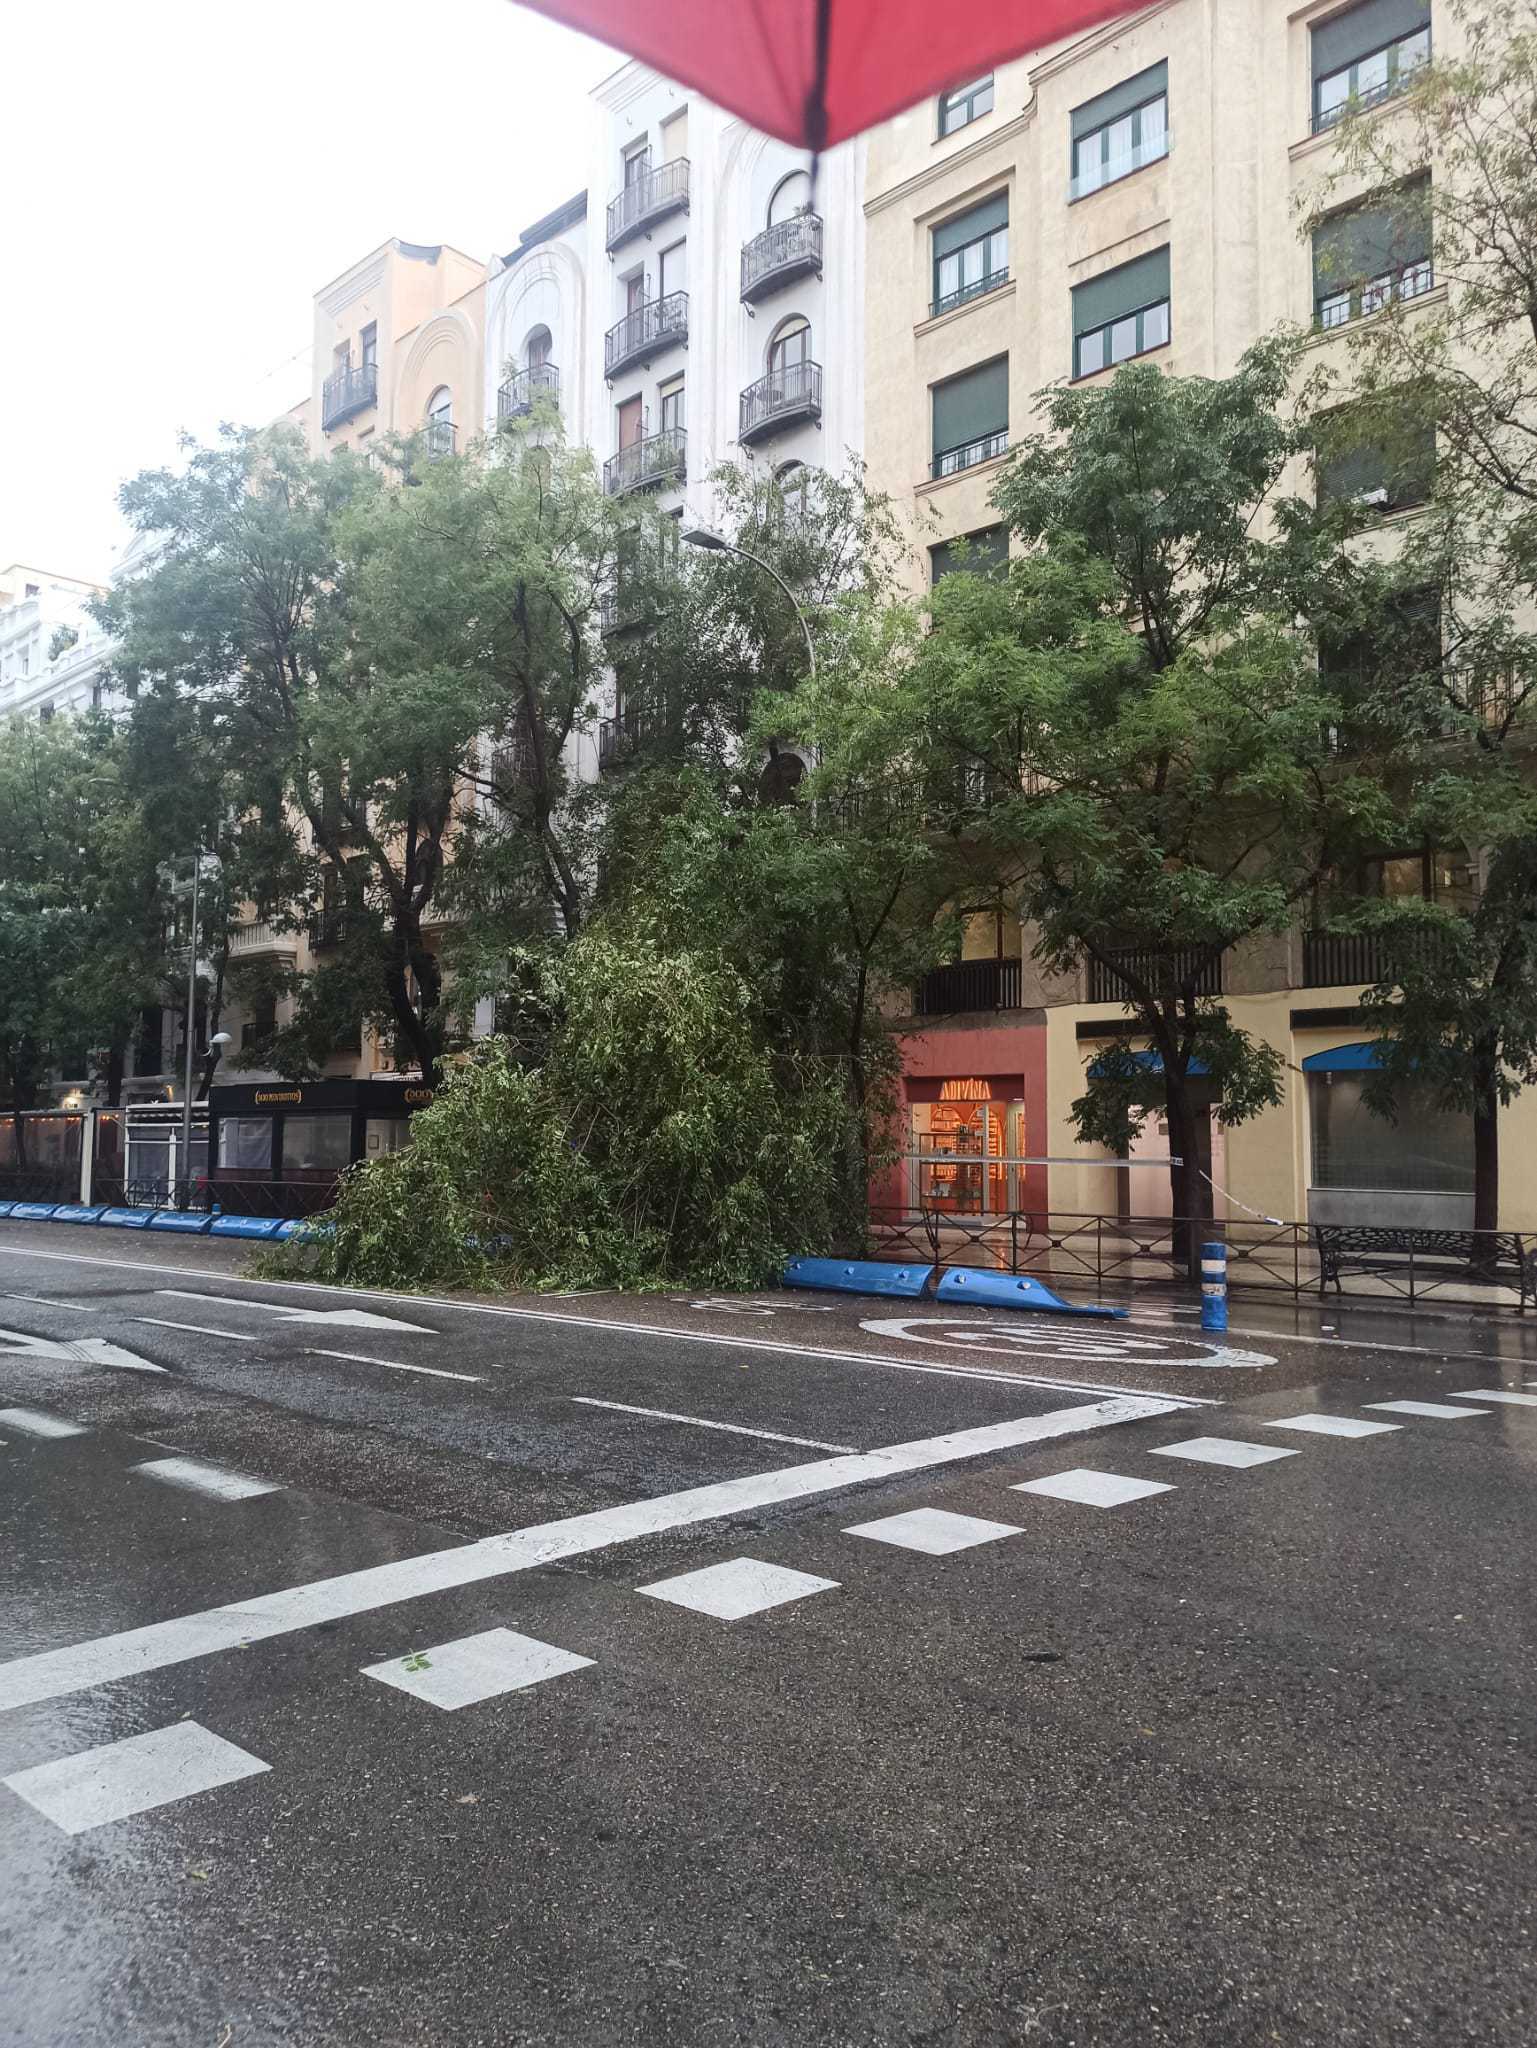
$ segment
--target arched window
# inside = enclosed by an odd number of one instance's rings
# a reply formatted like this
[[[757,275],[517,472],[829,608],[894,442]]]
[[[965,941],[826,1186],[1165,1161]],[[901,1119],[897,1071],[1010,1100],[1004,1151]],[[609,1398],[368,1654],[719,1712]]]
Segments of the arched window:
[[[448,387],[443,386],[436,389],[429,400],[427,408],[426,441],[428,456],[434,458],[452,454],[454,450],[455,431],[452,412],[452,395]]]
[[[811,334],[809,323],[801,316],[795,315],[783,322],[771,339],[768,355],[769,373],[780,375],[810,360]]]
[[[534,328],[527,337],[524,347],[524,366],[529,369],[540,368],[549,362],[552,349],[552,337],[547,327],[541,325]]]
[[[779,494],[780,514],[784,528],[791,532],[798,531],[805,521],[808,503],[809,473],[804,462],[792,460],[781,465],[775,472],[775,481]]]
[[[809,173],[804,170],[796,170],[784,177],[775,188],[770,199],[768,211],[768,225],[773,226],[810,209],[812,189]]]

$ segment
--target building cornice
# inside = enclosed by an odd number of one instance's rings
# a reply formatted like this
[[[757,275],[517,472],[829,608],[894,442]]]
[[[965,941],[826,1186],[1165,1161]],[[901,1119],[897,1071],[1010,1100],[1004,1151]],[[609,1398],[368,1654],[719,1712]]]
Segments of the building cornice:
[[[381,283],[384,277],[390,244],[386,244],[339,279],[316,294],[316,303],[323,313],[333,318],[361,296]]]
[[[1060,49],[1030,71],[1032,96],[1039,81],[1052,79],[1084,59],[1119,40],[1125,33],[1169,10],[1177,0],[1153,0],[1150,4],[1133,13],[1114,18]]]
[[[1022,111],[986,135],[913,173],[888,190],[864,201],[863,210],[867,219],[892,206],[902,203],[943,177],[947,177],[957,169],[975,165],[978,159],[1023,135],[1035,121],[1035,107],[1033,99]],[[978,171],[977,182],[991,174]]]

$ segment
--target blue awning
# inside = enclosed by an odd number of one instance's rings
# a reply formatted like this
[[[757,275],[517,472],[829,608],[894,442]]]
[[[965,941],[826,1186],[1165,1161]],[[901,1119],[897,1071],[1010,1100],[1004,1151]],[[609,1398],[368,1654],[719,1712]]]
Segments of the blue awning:
[[[1305,1057],[1301,1063],[1304,1072],[1358,1072],[1376,1069],[1381,1064],[1377,1042],[1362,1041],[1345,1044]]]
[[[1160,1075],[1164,1072],[1161,1054],[1151,1048],[1131,1052],[1132,1063],[1142,1071]],[[1198,1059],[1192,1059],[1187,1070],[1188,1077],[1204,1077],[1208,1071],[1205,1063]],[[1092,1063],[1088,1070],[1090,1080],[1103,1078],[1107,1071],[1102,1058]]]

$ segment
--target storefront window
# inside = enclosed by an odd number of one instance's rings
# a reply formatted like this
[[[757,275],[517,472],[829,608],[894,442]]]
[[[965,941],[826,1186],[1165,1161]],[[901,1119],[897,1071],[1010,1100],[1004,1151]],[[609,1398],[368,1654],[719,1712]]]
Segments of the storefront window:
[[[1007,1213],[1019,1207],[1023,1169],[1014,1163],[1023,1152],[1023,1103],[1003,1101],[956,1093],[938,1102],[912,1105],[913,1205],[943,1213],[970,1215]],[[945,1090],[958,1090],[962,1083],[946,1082]]]
[[[283,1164],[285,1172],[292,1169],[341,1170],[349,1164],[352,1156],[351,1143],[352,1117],[348,1111],[304,1116],[287,1116],[284,1127]]]
[[[411,1143],[412,1127],[409,1118],[401,1117],[369,1118],[366,1125],[365,1157],[370,1160],[391,1155],[406,1148]]]
[[[1322,1188],[1465,1194],[1473,1190],[1472,1119],[1468,1114],[1438,1109],[1424,1091],[1400,1090],[1396,1123],[1372,1114],[1364,1104],[1364,1075],[1358,1072],[1326,1071],[1307,1075],[1312,1139],[1312,1186]]]
[[[269,1116],[251,1117],[224,1117],[219,1126],[218,1158],[220,1167],[233,1170],[270,1172],[272,1163],[273,1121]]]

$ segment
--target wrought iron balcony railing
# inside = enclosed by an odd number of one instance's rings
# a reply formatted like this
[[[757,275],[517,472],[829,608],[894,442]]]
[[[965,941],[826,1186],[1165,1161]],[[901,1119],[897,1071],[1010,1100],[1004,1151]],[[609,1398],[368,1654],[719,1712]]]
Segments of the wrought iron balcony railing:
[[[1007,429],[1002,429],[949,449],[936,452],[932,458],[931,475],[936,480],[946,478],[968,468],[994,459],[1006,453],[1009,445]]]
[[[679,158],[639,173],[607,206],[606,247],[611,252],[627,240],[674,212],[689,207],[690,167],[688,158]]]
[[[452,456],[455,452],[457,428],[451,421],[434,419],[427,422],[423,437],[425,454],[429,460],[437,460]]]
[[[754,304],[797,279],[821,272],[823,261],[824,222],[819,215],[806,211],[774,224],[742,245],[740,296],[743,303]]]
[[[630,490],[686,480],[687,437],[685,428],[673,427],[634,442],[606,461],[604,467],[604,489],[610,495],[622,495]]]
[[[822,369],[819,363],[804,361],[777,368],[742,391],[739,404],[739,442],[749,445],[794,425],[820,419],[822,410]]]
[[[499,387],[497,395],[497,414],[499,421],[526,416],[530,413],[537,397],[550,397],[559,405],[561,388],[560,371],[553,362],[536,364],[516,373]]]
[[[921,1016],[949,1015],[966,1012],[1021,1008],[1021,962],[1017,959],[981,959],[954,963],[934,969],[922,978],[914,992],[914,1014]]]
[[[322,427],[326,432],[361,411],[377,403],[378,372],[376,363],[370,362],[356,366],[346,365],[324,381],[322,389]]]
[[[1090,959],[1088,975],[1088,1001],[1093,1002],[1122,1002],[1128,997],[1125,983],[1115,969],[1120,965],[1141,981],[1160,987],[1167,981],[1178,987],[1193,976],[1197,995],[1219,995],[1222,991],[1222,955],[1211,955],[1207,948],[1191,947],[1164,950],[1155,948],[1120,948],[1106,961]]]
[[[611,378],[628,365],[649,357],[664,348],[680,345],[686,341],[688,330],[688,292],[676,291],[643,303],[616,323],[605,335],[605,376]]]

